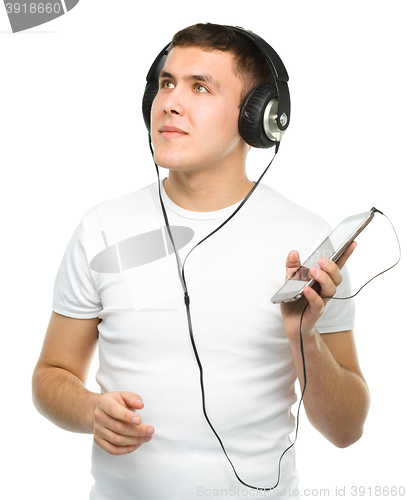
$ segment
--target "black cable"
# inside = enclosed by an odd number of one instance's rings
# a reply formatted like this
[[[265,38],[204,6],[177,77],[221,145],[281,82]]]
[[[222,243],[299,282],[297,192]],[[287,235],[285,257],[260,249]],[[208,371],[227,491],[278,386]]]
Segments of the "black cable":
[[[382,212],[373,207],[371,211],[379,213],[385,217],[389,222],[392,228],[396,238],[398,244],[399,252],[399,256],[397,261],[392,265],[386,269],[377,274],[370,279],[363,285],[359,289],[356,293],[348,297],[334,297],[336,296],[328,297],[320,297],[323,298],[327,298],[337,300],[346,300],[354,297],[359,294],[360,291],[368,284],[376,278],[381,275],[395,267],[400,261],[401,257],[401,245],[396,231],[390,219]]]

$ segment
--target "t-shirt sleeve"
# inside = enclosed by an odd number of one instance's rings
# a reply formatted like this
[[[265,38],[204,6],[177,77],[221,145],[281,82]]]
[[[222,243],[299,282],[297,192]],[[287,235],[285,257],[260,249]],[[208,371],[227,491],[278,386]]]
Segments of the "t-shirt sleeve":
[[[67,247],[58,270],[54,286],[52,310],[62,315],[74,318],[85,319],[97,317],[102,308],[102,304],[95,285],[86,252],[86,247],[84,225],[83,219],[76,229]]]

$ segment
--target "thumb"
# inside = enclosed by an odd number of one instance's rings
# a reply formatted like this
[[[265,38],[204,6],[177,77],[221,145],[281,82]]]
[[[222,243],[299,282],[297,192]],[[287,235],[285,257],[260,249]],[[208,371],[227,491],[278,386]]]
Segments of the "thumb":
[[[301,265],[301,263],[299,255],[297,251],[293,250],[289,252],[289,253],[286,260],[286,280],[288,280]]]
[[[144,407],[144,404],[141,397],[139,395],[132,392],[124,391],[120,392],[120,393],[124,403],[131,409],[140,409]]]

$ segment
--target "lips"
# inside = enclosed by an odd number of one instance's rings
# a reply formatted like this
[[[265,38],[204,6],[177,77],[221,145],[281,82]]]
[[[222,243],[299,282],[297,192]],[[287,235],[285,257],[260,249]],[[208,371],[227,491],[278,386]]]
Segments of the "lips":
[[[187,133],[177,127],[173,126],[169,126],[168,125],[160,127],[159,131],[162,137],[166,138],[168,139],[181,137],[187,135]]]

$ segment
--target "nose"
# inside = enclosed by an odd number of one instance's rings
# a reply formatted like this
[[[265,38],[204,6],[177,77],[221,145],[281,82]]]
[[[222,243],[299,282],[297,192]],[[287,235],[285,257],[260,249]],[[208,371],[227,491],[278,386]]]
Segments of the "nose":
[[[184,114],[184,106],[183,102],[181,89],[179,87],[175,87],[165,98],[162,103],[162,109],[165,114],[169,114],[180,115]]]

